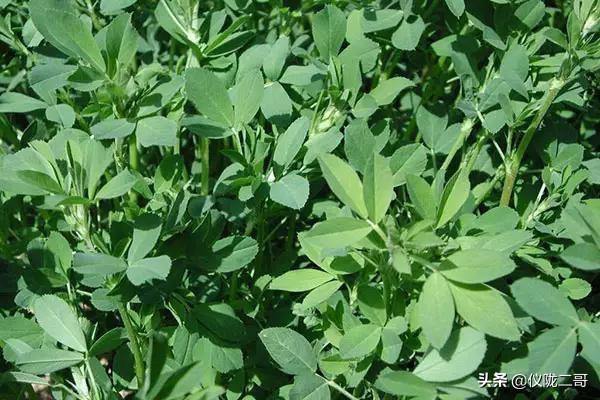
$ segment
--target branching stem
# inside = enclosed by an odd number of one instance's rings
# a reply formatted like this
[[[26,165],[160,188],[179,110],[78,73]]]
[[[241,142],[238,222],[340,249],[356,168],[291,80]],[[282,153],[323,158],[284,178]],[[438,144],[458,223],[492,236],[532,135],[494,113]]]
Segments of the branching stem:
[[[538,129],[542,121],[548,110],[565,83],[564,79],[554,78],[550,83],[549,89],[546,93],[541,106],[537,112],[534,118],[526,130],[520,142],[516,151],[511,157],[507,157],[505,165],[506,172],[500,201],[500,205],[504,206],[508,206],[512,197],[512,193],[522,159],[535,133]]]
[[[134,358],[135,369],[135,373],[137,380],[138,386],[140,389],[143,385],[144,379],[144,370],[145,372],[144,361],[141,352],[139,342],[137,339],[137,334],[135,331],[127,310],[123,304],[118,304],[118,311],[126,329],[129,340],[130,340]]]

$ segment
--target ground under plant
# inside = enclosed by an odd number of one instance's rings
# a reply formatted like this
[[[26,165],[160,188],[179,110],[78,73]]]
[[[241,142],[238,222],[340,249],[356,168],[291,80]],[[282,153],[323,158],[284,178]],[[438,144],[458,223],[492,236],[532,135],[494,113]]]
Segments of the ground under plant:
[[[0,0],[0,399],[115,400],[288,399],[292,400],[367,399],[598,399],[600,365],[600,318],[597,276],[600,269],[600,107],[600,3],[596,0],[304,0]]]

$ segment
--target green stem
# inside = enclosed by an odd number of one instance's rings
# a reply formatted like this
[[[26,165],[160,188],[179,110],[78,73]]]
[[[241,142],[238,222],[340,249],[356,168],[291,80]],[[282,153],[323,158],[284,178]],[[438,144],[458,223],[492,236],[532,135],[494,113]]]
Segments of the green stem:
[[[391,294],[391,283],[389,277],[390,270],[390,266],[393,262],[392,258],[393,252],[393,244],[390,239],[387,233],[382,230],[377,224],[369,220],[367,220],[371,227],[385,243],[389,255],[388,262],[384,265],[376,265],[381,275],[383,284],[384,300],[386,310],[389,314],[389,306]]]
[[[348,399],[353,400],[358,400],[358,398],[357,398],[340,386],[335,382],[330,380],[326,380],[327,384],[334,389],[343,395]]]
[[[137,145],[136,138],[137,137],[133,134],[129,136],[129,164],[131,169],[137,171],[139,168],[139,155]]]
[[[236,299],[236,295],[238,288],[238,275],[236,270],[235,272],[233,272],[229,289],[229,300],[231,306],[235,301]]]
[[[118,309],[121,319],[122,319],[127,332],[128,337],[131,343],[134,358],[135,370],[135,374],[137,379],[138,387],[140,389],[143,385],[144,379],[144,375],[145,367],[136,333],[128,313],[124,305],[119,303]]]
[[[454,157],[458,151],[463,145],[466,139],[469,135],[472,129],[474,124],[471,119],[467,119],[462,123],[459,135],[446,157],[440,169],[445,171],[447,170]]]
[[[89,378],[90,380],[90,384],[92,387],[92,391],[94,395],[94,398],[99,400],[101,399],[93,372],[90,365],[88,360],[86,360],[85,363],[85,367],[88,373]]]
[[[508,206],[512,197],[512,193],[522,159],[534,135],[551,105],[565,83],[564,79],[554,78],[550,83],[549,91],[546,92],[544,100],[531,123],[526,130],[514,155],[508,158],[506,164],[506,173],[500,201],[500,205],[504,206]]]
[[[494,187],[503,176],[504,172],[502,165],[500,165],[497,169],[494,175],[490,181],[487,185],[483,193],[480,197],[475,199],[474,209],[477,209],[482,202],[488,197]]]
[[[206,197],[209,193],[210,162],[209,164],[210,151],[209,140],[208,138],[200,138],[201,162],[201,194]]]
[[[312,117],[310,126],[309,131],[309,135],[313,133],[317,119],[318,113],[325,91],[325,89],[322,89],[319,94],[315,109]]]
[[[129,165],[132,170],[137,171],[139,170],[139,156],[136,137],[135,134],[129,135]],[[136,191],[131,191],[129,196],[132,202],[137,204],[137,199],[138,199]]]
[[[463,167],[463,172],[468,175],[469,175],[472,170],[481,150],[487,139],[489,135],[481,135],[475,146],[472,149],[470,154]]]

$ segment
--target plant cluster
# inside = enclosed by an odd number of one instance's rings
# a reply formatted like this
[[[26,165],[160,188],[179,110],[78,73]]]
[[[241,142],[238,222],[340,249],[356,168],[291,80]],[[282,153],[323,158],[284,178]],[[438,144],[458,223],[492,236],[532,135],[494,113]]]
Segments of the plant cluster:
[[[0,292],[1,399],[117,400],[286,399],[294,400],[365,399],[462,399],[518,396],[517,390],[480,383],[481,375],[557,375],[556,382],[519,390],[521,398],[591,398],[600,385],[600,313],[596,279],[600,268],[600,139],[599,135],[600,3],[596,0],[98,0],[0,0]],[[586,374],[586,385],[573,387],[570,374]]]

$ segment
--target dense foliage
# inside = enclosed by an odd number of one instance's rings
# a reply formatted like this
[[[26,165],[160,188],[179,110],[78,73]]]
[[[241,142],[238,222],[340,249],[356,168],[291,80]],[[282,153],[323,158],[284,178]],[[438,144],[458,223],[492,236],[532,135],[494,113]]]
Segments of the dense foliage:
[[[599,134],[600,6],[597,0],[330,0],[15,0],[0,0],[0,289],[1,399],[202,399],[462,399],[488,397],[594,398],[600,371],[600,314],[595,280],[600,269],[600,140]],[[553,375],[558,380],[520,390],[481,380],[500,375]],[[586,374],[586,385],[573,385],[573,374]]]

